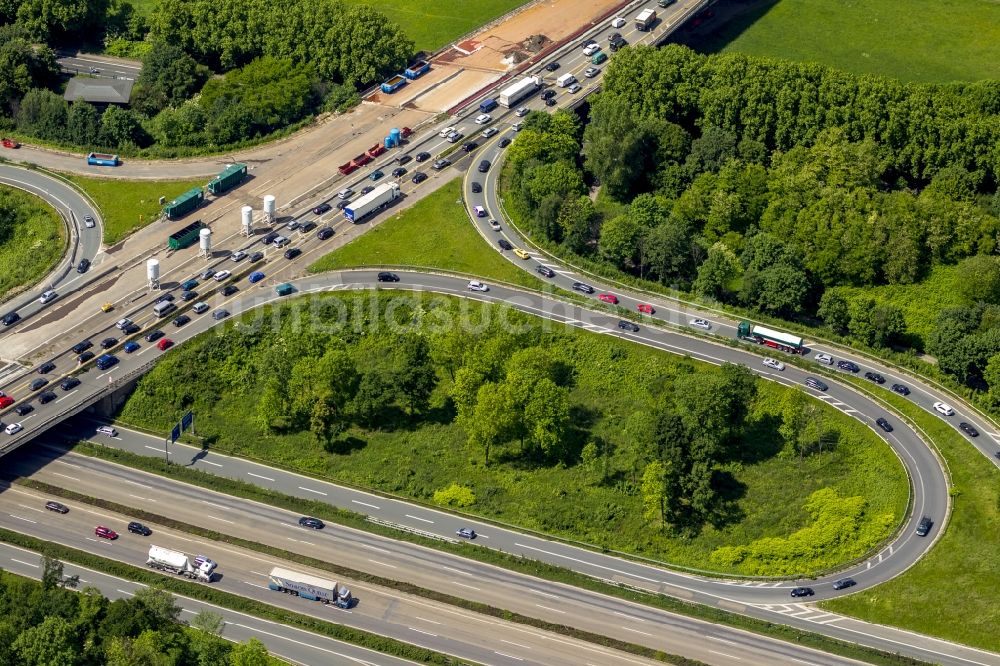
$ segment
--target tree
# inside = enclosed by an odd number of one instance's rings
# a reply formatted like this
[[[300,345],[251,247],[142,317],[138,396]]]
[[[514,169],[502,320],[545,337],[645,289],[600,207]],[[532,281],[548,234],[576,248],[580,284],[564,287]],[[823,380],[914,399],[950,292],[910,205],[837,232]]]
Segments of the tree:
[[[228,662],[229,666],[269,666],[268,653],[266,648],[262,642],[255,638],[252,638],[245,643],[235,645],[229,655]]]
[[[82,650],[70,623],[62,617],[53,615],[47,617],[38,625],[28,628],[19,635],[12,645],[12,649],[25,664],[35,664],[49,666],[75,666],[80,663],[78,656]]]
[[[99,138],[100,144],[113,148],[142,147],[148,144],[148,135],[143,128],[141,118],[135,111],[111,105],[104,112],[101,117]]]
[[[153,116],[165,108],[178,106],[199,90],[208,78],[210,72],[207,67],[198,63],[176,43],[155,42],[142,61],[142,69],[134,88],[131,100],[132,106],[149,116]]]
[[[43,554],[42,561],[43,571],[41,579],[43,590],[51,590],[61,585],[63,580],[63,562]]]
[[[226,655],[228,651],[223,641],[219,640],[222,635],[225,624],[224,618],[220,614],[210,611],[201,611],[192,618],[190,625],[200,631],[192,635],[191,640],[192,647],[198,656],[198,662],[200,666],[211,666],[226,664]]]
[[[39,42],[58,41],[73,36],[78,38],[83,37],[89,28],[99,28],[103,21],[106,10],[106,2],[99,0],[21,0],[17,10],[17,22],[34,40]]]
[[[470,446],[483,449],[484,455],[484,463],[488,465],[491,450],[510,440],[515,427],[515,408],[510,399],[509,391],[502,385],[487,381],[480,387],[477,393],[474,411],[470,420],[466,421],[465,426]]]
[[[549,378],[543,378],[533,385],[528,401],[524,406],[523,417],[526,425],[527,437],[531,446],[550,456],[565,454],[560,448],[570,421],[570,408],[567,390],[558,386]]]
[[[398,400],[411,414],[423,412],[427,409],[430,397],[437,382],[436,372],[427,339],[423,335],[410,334],[399,339],[394,346],[394,383],[398,392]]]
[[[341,433],[347,428],[342,415],[332,403],[329,398],[320,398],[315,400],[310,416],[310,430],[316,442],[320,445],[326,447]]]
[[[666,513],[666,493],[665,489],[667,476],[664,464],[661,460],[655,460],[647,464],[643,472],[640,492],[641,492],[644,510],[644,517],[648,520],[663,524]]]
[[[895,305],[879,302],[872,298],[858,297],[853,300],[849,306],[850,318],[848,329],[852,336],[871,347],[885,347],[897,340],[905,333],[906,329],[905,319],[901,310]]]
[[[79,100],[70,105],[67,121],[66,131],[68,140],[80,146],[91,146],[97,144],[100,129],[98,116],[96,108],[92,104]]]
[[[566,199],[560,207],[556,222],[560,230],[560,236],[565,247],[578,254],[584,255],[592,253],[597,242],[599,232],[598,215],[594,207],[593,201],[585,194],[578,197]]]
[[[964,259],[957,265],[955,283],[960,294],[966,302],[973,303],[981,301],[987,303],[1000,303],[1000,257],[979,255]]]
[[[704,262],[698,267],[697,276],[692,286],[695,292],[705,297],[712,298],[725,301],[736,289],[737,283],[743,272],[743,268],[735,254],[728,246],[720,242],[710,247]]]
[[[600,252],[603,257],[614,264],[616,268],[623,269],[631,268],[639,263],[639,250],[645,231],[637,222],[627,215],[621,215],[607,221],[602,225],[599,246]]]
[[[1000,353],[990,356],[983,373],[983,378],[988,386],[988,397],[994,409],[1000,406]]]
[[[59,68],[53,52],[49,47],[41,45],[35,46],[25,39],[19,27],[12,25],[0,25],[0,111],[7,111],[13,109],[15,102],[21,98],[32,88],[43,88],[57,82],[59,74]]]
[[[817,314],[832,330],[838,333],[846,333],[850,322],[849,301],[842,291],[835,289],[826,289],[821,297]]]
[[[21,130],[43,139],[57,141],[64,140],[66,135],[66,124],[68,116],[68,106],[62,97],[48,90],[34,88],[27,92],[21,102],[16,114],[17,127]]]
[[[792,315],[801,313],[810,290],[809,281],[804,271],[792,265],[773,265],[759,271],[748,270],[745,274],[741,297],[744,303],[753,306],[763,312],[779,315]]]

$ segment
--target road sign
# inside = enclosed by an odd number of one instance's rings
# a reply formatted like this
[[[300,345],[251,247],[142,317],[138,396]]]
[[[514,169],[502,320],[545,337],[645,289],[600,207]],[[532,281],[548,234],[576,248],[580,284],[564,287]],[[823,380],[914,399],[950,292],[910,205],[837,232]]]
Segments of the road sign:
[[[175,443],[179,439],[181,432],[181,428],[179,424],[175,425],[171,433],[171,443]]]
[[[180,425],[181,429],[184,430],[188,429],[191,425],[193,421],[193,412],[189,411],[182,417]]]

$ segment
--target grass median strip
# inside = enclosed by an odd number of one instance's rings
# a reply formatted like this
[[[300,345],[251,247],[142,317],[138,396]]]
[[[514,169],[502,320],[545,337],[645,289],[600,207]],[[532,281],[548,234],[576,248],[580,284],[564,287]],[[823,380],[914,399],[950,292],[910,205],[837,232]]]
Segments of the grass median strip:
[[[217,476],[179,465],[167,465],[164,461],[82,441],[74,448],[76,452],[111,461],[220,492],[261,502],[357,529],[451,553],[527,575],[567,584],[649,606],[670,612],[748,631],[846,657],[884,666],[916,666],[926,663],[919,660],[876,650],[790,627],[728,612],[718,608],[691,603],[668,596],[653,594],[614,585],[559,567],[534,560],[484,548],[469,548],[462,544],[439,541],[369,522],[360,514],[335,508],[324,502],[295,498],[247,483]]]

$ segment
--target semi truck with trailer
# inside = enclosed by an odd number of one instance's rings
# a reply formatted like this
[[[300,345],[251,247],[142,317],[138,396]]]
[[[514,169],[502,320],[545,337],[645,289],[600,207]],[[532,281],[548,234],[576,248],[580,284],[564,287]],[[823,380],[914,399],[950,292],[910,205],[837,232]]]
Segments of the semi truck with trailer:
[[[247,164],[236,163],[229,166],[207,184],[207,188],[212,194],[217,196],[234,187],[242,181],[247,175]]]
[[[511,108],[526,97],[534,93],[541,86],[541,79],[538,77],[526,77],[501,90],[496,99],[499,104],[504,107]]]
[[[179,196],[164,207],[164,213],[167,218],[172,220],[177,219],[198,208],[204,200],[204,191],[199,187],[191,189]]]
[[[797,336],[767,328],[759,325],[754,325],[747,321],[741,321],[737,328],[737,338],[763,345],[789,353],[800,354],[804,352],[803,338]]]
[[[292,571],[275,566],[270,572],[268,586],[272,590],[283,592],[326,604],[333,604],[340,608],[349,609],[353,600],[350,590],[346,587],[338,585],[337,581],[325,579],[298,572]]]
[[[120,161],[118,155],[111,154],[93,153],[94,152],[88,154],[87,159],[87,164],[95,166],[120,166]]]
[[[372,191],[349,204],[344,209],[345,218],[354,223],[358,223],[366,216],[377,211],[390,203],[400,196],[400,189],[397,182],[387,182],[375,187]]]
[[[381,84],[381,89],[383,93],[389,94],[393,93],[407,83],[408,79],[403,75],[397,74]]]
[[[182,249],[191,245],[197,241],[201,230],[204,226],[201,220],[197,220],[172,234],[168,238],[168,249],[173,250],[177,250]]]
[[[153,545],[148,552],[147,566],[152,568],[203,582],[212,582],[213,573],[217,567],[216,563],[207,557],[199,556],[192,562],[184,553]]]
[[[642,31],[646,31],[652,28],[656,21],[656,12],[651,9],[643,9],[635,18],[635,25],[637,30]]]
[[[419,60],[407,68],[403,73],[406,78],[412,80],[417,78],[430,70],[430,63],[425,60]]]

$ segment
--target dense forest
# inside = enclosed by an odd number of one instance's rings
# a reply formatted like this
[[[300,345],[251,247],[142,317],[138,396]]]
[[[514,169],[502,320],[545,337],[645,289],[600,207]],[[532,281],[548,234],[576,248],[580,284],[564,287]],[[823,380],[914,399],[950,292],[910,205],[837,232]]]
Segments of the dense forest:
[[[192,619],[190,627],[180,621],[180,610],[170,593],[150,588],[141,588],[131,597],[111,601],[94,588],[88,587],[75,591],[79,584],[77,578],[64,576],[62,563],[45,557],[41,582],[0,571],[0,663],[9,666],[272,666],[280,662],[271,658],[263,644],[254,639],[245,644],[233,644],[221,638],[224,626],[223,617],[213,613],[201,613]]]
[[[0,129],[7,127],[45,140],[107,150],[135,150],[154,146],[161,153],[180,148],[217,147],[267,135],[321,111],[341,109],[356,102],[359,89],[406,65],[414,46],[397,25],[367,5],[344,4],[341,0],[291,0],[279,3],[229,0],[160,0],[148,21],[124,1],[92,2],[85,0],[17,0],[0,3]],[[143,66],[127,109],[112,105],[102,111],[84,101],[68,103],[62,99],[63,80],[55,60],[54,47],[93,45],[100,38],[108,54],[141,57]]]
[[[506,175],[511,203],[536,239],[606,268],[769,315],[808,323],[819,322],[872,348],[909,345],[941,358],[941,367],[980,389],[991,359],[1000,380],[1000,330],[993,332],[993,309],[1000,300],[1000,213],[1000,82],[944,85],[906,84],[878,77],[850,75],[827,67],[732,54],[704,56],[674,45],[659,49],[632,47],[614,55],[600,94],[593,97],[586,125],[570,114],[531,115],[509,153]],[[899,306],[852,287],[919,284],[938,266],[957,265],[970,277],[968,307],[944,314],[927,340],[909,335]]]

